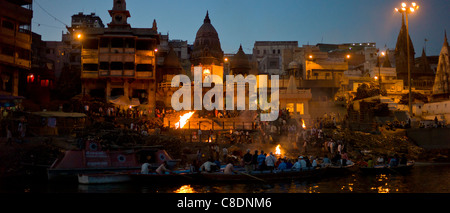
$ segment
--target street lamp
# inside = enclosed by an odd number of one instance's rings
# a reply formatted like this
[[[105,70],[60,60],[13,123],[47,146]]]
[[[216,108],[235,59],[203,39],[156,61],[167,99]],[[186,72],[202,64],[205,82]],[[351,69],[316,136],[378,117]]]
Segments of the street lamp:
[[[378,72],[379,70],[378,75],[379,73],[378,78],[380,90],[379,89],[380,93],[381,96],[381,87],[382,89],[381,82],[382,78],[381,73],[381,64],[380,57],[384,57],[385,56],[385,52],[383,51],[379,52],[379,49],[377,49],[377,56]]]
[[[409,38],[408,19],[408,14],[411,13],[412,13],[420,7],[414,2],[412,2],[410,7],[408,8],[407,9],[407,4],[404,2],[403,2],[400,9],[396,8],[394,10],[402,14],[405,14],[406,31],[407,47],[407,61],[408,75],[409,95],[409,113],[411,117],[412,115],[412,103],[411,84],[411,76],[410,57],[410,47],[409,42],[410,44]]]

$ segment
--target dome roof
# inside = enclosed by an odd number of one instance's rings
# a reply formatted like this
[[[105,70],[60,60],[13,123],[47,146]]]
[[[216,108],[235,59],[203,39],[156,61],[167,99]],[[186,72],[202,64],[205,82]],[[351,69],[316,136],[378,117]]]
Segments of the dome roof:
[[[237,75],[238,74],[249,74],[249,71],[251,68],[248,57],[244,52],[241,45],[238,51],[233,57],[230,64],[231,64],[231,69],[233,73],[233,74]]]
[[[198,65],[199,63],[206,64],[220,64],[223,59],[223,53],[217,31],[211,23],[211,21],[209,17],[209,13],[207,12],[204,22],[197,32],[192,53],[191,54],[191,61],[194,65]]]
[[[293,61],[289,63],[288,68],[289,69],[299,69],[300,66],[299,65],[296,61]]]

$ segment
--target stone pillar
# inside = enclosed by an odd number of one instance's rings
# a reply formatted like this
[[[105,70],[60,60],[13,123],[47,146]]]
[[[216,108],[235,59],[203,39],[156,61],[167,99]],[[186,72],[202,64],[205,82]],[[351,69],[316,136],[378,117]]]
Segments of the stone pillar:
[[[148,102],[149,110],[152,112],[149,114],[151,118],[155,116],[156,102],[156,83],[154,80],[150,80],[148,84],[147,92],[148,94]]]
[[[111,94],[111,83],[109,79],[106,81],[105,95],[106,93],[106,101],[109,102]]]
[[[124,88],[124,96],[128,98],[129,98],[129,82],[126,80],[125,79],[123,90]]]
[[[12,95],[14,96],[18,96],[18,87],[19,79],[18,74],[19,76],[18,72],[19,72],[16,68],[13,72],[12,87]]]

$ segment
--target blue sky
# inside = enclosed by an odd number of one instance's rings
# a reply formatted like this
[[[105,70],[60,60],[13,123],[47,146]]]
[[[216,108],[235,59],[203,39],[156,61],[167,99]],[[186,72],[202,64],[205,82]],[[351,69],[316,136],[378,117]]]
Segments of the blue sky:
[[[150,28],[154,18],[158,23],[158,31],[164,34],[169,33],[169,39],[181,39],[193,43],[197,30],[201,25],[208,9],[211,21],[218,32],[222,47],[225,53],[236,53],[241,43],[246,53],[251,53],[255,41],[298,41],[300,46],[304,44],[331,43],[345,43],[376,42],[378,47],[383,48],[386,44],[389,49],[394,49],[401,23],[401,14],[395,12],[394,7],[400,7],[401,1],[389,0],[274,0],[127,0],[127,8],[131,14],[129,21],[132,27]],[[88,13],[95,12],[107,25],[111,20],[108,11],[113,7],[113,0],[34,0],[33,8],[34,12],[32,31],[42,35],[43,40],[61,40],[61,34],[65,29],[64,25],[43,11],[39,5],[63,22],[70,25],[71,16],[80,12]],[[416,56],[421,54],[426,39],[426,55],[439,55],[444,39],[444,30],[450,31],[450,0],[417,0],[420,7],[417,12],[409,16],[410,33],[416,52]]]

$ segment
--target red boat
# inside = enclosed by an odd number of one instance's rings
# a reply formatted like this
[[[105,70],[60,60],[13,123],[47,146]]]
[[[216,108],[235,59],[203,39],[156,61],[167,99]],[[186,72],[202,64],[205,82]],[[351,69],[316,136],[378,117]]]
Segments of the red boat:
[[[63,157],[55,160],[55,161],[47,171],[49,180],[69,179],[77,180],[78,175],[83,174],[93,174],[113,172],[135,172],[140,171],[143,162],[149,162],[152,167],[156,168],[165,161],[167,161],[170,168],[180,161],[178,160],[173,160],[167,152],[159,147],[140,147],[137,151],[136,149],[122,150],[107,150],[103,151],[99,142],[90,140],[86,142],[86,149],[80,150],[72,150],[66,151]]]

